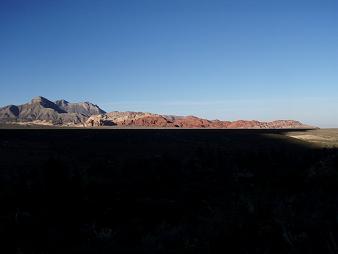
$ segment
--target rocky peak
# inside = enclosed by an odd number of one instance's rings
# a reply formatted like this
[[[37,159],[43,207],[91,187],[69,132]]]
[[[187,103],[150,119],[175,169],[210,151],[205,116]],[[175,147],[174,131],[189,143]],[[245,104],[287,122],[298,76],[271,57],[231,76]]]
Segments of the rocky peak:
[[[55,104],[59,106],[60,107],[64,107],[68,106],[69,102],[63,99],[55,101]]]
[[[31,100],[31,104],[33,107],[36,106],[44,108],[49,108],[54,110],[59,113],[66,113],[66,112],[53,102],[41,96],[36,96],[38,97],[35,97]]]
[[[47,99],[46,98],[41,96],[36,96],[38,97],[34,97],[31,101],[32,104],[38,104],[49,103],[53,103]]]
[[[88,102],[71,103],[67,101],[62,99],[63,100],[58,100],[54,103],[57,105],[63,110],[67,112],[67,113],[71,113],[80,114],[87,117],[94,115],[102,114],[107,113],[104,111],[98,106],[92,103]]]

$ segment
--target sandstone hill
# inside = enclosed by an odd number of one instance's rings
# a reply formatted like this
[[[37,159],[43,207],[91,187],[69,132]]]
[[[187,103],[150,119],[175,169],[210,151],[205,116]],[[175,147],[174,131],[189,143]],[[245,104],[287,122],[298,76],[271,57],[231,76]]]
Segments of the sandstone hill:
[[[280,120],[269,122],[261,122],[253,120],[226,121],[205,119],[194,116],[184,116],[162,115],[145,112],[123,112],[115,111],[107,113],[98,106],[89,102],[71,103],[65,100],[58,100],[54,102],[40,96],[31,100],[31,102],[21,105],[11,105],[0,108],[0,123],[35,124],[39,125],[43,124],[47,125],[66,126],[88,127],[109,126],[114,126],[147,127],[158,128],[162,127],[169,128],[221,128],[236,129],[240,128],[245,129],[263,129],[302,128],[306,129],[313,128],[298,121],[290,120]]]
[[[286,129],[293,128],[308,129],[313,127],[305,125],[298,121],[290,120],[279,120],[270,122],[248,121],[242,120],[230,122],[230,121],[211,120],[199,118],[194,116],[168,116],[149,113],[137,112],[113,112],[105,114],[95,115],[88,118],[85,124],[87,127],[102,126],[123,126],[150,127],[157,128],[155,127],[178,128],[217,128],[240,129],[238,128],[247,129],[249,128],[254,129]]]

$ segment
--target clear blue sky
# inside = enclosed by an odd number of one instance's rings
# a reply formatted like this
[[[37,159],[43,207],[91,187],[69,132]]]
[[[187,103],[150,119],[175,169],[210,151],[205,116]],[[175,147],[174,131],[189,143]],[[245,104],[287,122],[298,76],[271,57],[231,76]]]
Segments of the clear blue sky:
[[[338,127],[338,0],[332,0],[174,0],[21,0],[0,0],[0,105],[24,103],[39,94],[53,100],[63,98],[72,101],[92,101],[108,111],[117,110],[132,110],[181,115],[192,114],[203,117],[228,120],[245,119],[270,120],[277,119],[294,119],[324,127]]]

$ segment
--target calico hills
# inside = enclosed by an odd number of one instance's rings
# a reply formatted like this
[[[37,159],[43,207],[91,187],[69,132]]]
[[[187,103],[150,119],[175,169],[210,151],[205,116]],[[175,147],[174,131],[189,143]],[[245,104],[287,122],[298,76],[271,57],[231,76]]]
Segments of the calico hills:
[[[72,103],[65,100],[52,101],[40,96],[33,98],[30,102],[20,105],[10,105],[0,108],[0,123],[5,124],[30,125],[65,126],[80,127],[90,127],[109,126],[134,127],[173,128],[220,128],[235,129],[239,128],[246,129],[310,129],[315,128],[294,120],[278,120],[270,122],[262,122],[254,120],[225,121],[217,120],[210,120],[201,118],[194,116],[180,116],[162,115],[144,112],[123,112],[115,111],[107,113],[98,106],[89,102]]]

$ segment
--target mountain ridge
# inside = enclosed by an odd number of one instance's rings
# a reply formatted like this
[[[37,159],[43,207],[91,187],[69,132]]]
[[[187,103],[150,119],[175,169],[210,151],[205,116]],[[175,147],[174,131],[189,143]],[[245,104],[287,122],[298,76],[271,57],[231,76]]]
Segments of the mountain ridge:
[[[59,100],[55,102],[51,101],[46,98],[41,96],[38,96],[33,98],[30,102],[24,104],[18,105],[10,105],[0,108],[0,122],[5,123],[32,123],[30,124],[38,123],[36,124],[44,123],[52,125],[69,125],[74,126],[79,125],[83,125],[87,118],[95,113],[106,113],[96,105],[86,102],[82,103],[69,103],[64,100]]]
[[[130,127],[134,126],[141,127],[176,128],[216,128],[239,129],[291,129],[295,128],[304,129],[313,129],[313,127],[294,120],[277,120],[270,122],[262,122],[255,120],[221,121],[222,120],[210,120],[190,115],[186,116],[163,115],[146,112],[136,112],[132,111],[122,112],[118,111],[106,112],[97,105],[89,102],[84,102],[72,103],[62,99],[57,100],[53,102],[41,96],[36,96],[30,102],[20,105],[10,105],[0,108],[0,123],[7,123],[30,124],[42,124],[60,126],[93,127],[108,126],[113,126]]]

